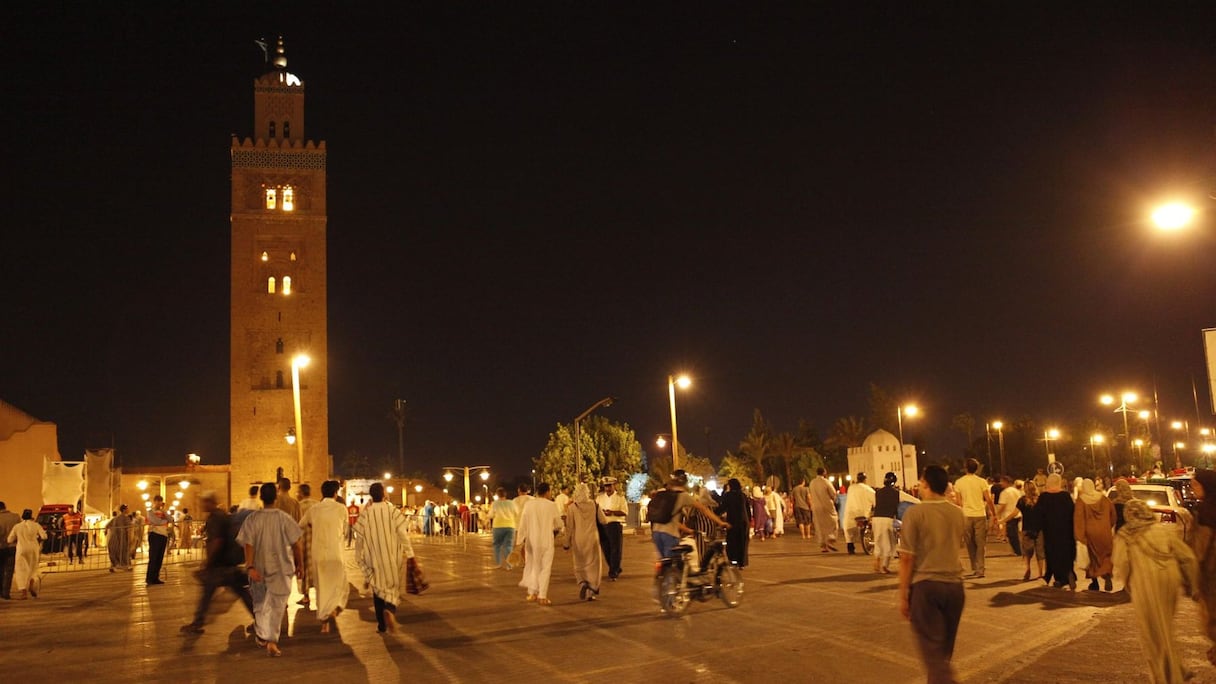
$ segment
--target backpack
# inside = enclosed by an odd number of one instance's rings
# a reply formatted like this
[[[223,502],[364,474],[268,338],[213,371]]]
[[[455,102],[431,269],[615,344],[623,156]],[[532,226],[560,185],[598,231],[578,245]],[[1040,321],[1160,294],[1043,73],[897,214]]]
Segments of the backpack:
[[[671,522],[674,516],[676,502],[680,492],[665,490],[660,490],[653,494],[647,506],[647,521],[651,523],[665,524]]]

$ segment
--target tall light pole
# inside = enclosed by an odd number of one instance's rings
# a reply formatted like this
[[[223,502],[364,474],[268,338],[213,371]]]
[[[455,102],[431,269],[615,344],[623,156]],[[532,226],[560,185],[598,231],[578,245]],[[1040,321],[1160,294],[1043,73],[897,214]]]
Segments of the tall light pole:
[[[1096,475],[1096,464],[1095,445],[1104,443],[1104,435],[1096,433],[1090,436],[1091,460],[1091,466]]]
[[[1120,405],[1111,411],[1117,413],[1122,413],[1125,431],[1124,436],[1125,451],[1129,461],[1132,461],[1131,442],[1127,414],[1131,410],[1128,405],[1137,401],[1138,395],[1134,392],[1123,392],[1120,396]],[[1109,406],[1114,404],[1115,398],[1109,394],[1105,394],[1100,397],[1100,403]]]
[[[477,466],[445,466],[443,476],[444,480],[450,483],[454,476],[452,471],[463,472],[464,497],[463,501],[467,504],[471,501],[470,494],[471,494],[470,475],[471,472],[480,471],[479,476],[484,483],[490,476],[490,466],[484,465]]]
[[[403,444],[405,421],[406,423],[406,400],[402,399],[396,399],[390,416],[397,426],[398,430],[398,455],[399,459],[398,472],[403,475],[405,474],[404,461],[404,449]]]
[[[907,461],[904,455],[904,437],[902,423],[904,415],[910,417],[914,417],[918,415],[919,411],[918,407],[912,404],[897,406],[897,419],[899,435],[900,451],[900,461],[902,478],[901,482],[905,483],[909,482],[905,466]]]
[[[992,427],[998,432],[999,460],[1002,474],[1007,473],[1006,466],[1004,442],[1003,441],[1003,421],[997,420],[991,423]]]
[[[1060,436],[1060,431],[1055,428],[1045,429],[1044,438],[1047,459],[1049,463],[1053,461],[1053,455],[1050,446],[1050,442],[1053,440],[1058,440]]]
[[[302,420],[300,378],[300,369],[307,366],[311,360],[306,354],[298,354],[292,358],[292,380],[294,407],[295,429],[295,441],[297,449],[297,462],[296,479],[297,483],[303,482],[304,458],[304,443],[302,431]]]
[[[575,446],[576,478],[581,475],[581,467],[582,463],[581,452],[581,421],[599,408],[611,406],[614,400],[614,397],[605,397],[591,406],[574,419],[575,435],[574,433]]]
[[[678,451],[679,445],[677,427],[677,419],[675,397],[675,391],[677,383],[681,389],[687,389],[691,384],[690,378],[686,375],[674,376],[669,374],[668,378],[669,384],[669,396],[672,432],[672,439],[673,471],[678,469]]]

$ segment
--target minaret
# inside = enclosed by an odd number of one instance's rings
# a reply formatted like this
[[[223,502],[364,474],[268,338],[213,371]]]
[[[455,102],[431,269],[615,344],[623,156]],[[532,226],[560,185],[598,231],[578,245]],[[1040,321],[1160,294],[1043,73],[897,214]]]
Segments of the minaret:
[[[279,469],[295,483],[308,482],[316,490],[329,473],[327,377],[326,186],[326,144],[305,140],[304,113],[305,85],[288,71],[283,39],[279,38],[268,71],[254,81],[254,137],[231,142],[231,239],[230,420],[231,501],[243,500],[250,484],[273,480]],[[309,363],[299,370],[299,392],[293,386],[293,358],[306,354]],[[296,395],[299,399],[300,424],[297,436]]]

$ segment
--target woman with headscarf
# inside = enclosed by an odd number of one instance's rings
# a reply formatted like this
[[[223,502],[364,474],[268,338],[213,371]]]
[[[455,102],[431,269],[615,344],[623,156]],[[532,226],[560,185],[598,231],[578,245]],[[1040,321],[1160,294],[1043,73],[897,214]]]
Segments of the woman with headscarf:
[[[751,508],[751,516],[754,533],[754,538],[758,541],[763,541],[767,535],[769,519],[765,497],[760,486],[753,486],[752,495],[750,502]]]
[[[1027,480],[1024,485],[1024,496],[1017,501],[1016,506],[1022,514],[1022,523],[1020,533],[1020,546],[1025,562],[1025,570],[1023,581],[1029,581],[1031,577],[1031,559],[1035,558],[1037,562],[1038,577],[1043,577],[1045,561],[1045,541],[1042,533],[1043,523],[1041,511],[1036,508],[1039,497],[1039,491],[1033,480]]]
[[[566,532],[565,549],[572,551],[573,566],[575,578],[579,585],[579,600],[594,600],[598,597],[603,571],[603,557],[598,534],[598,525],[607,524],[607,519],[596,503],[590,496],[589,487],[584,483],[580,483],[575,486],[570,504],[566,507],[565,518]]]
[[[20,587],[21,599],[31,596],[37,598],[36,588],[41,544],[48,537],[43,527],[33,520],[33,513],[31,509],[23,509],[21,522],[15,525],[8,534],[7,543],[16,545],[16,557],[12,587]]]
[[[1047,478],[1046,490],[1040,495],[1035,507],[1042,519],[1042,531],[1046,556],[1046,572],[1043,577],[1045,583],[1051,583],[1058,588],[1067,585],[1075,591],[1077,578],[1073,572],[1076,550],[1074,534],[1074,523],[1075,507],[1071,495],[1063,489],[1063,481],[1059,475],[1054,473]]]
[[[1084,479],[1075,505],[1074,518],[1074,534],[1077,541],[1086,545],[1090,562],[1086,568],[1086,577],[1091,579],[1088,590],[1098,590],[1100,576],[1104,581],[1104,591],[1113,591],[1111,575],[1112,570],[1113,530],[1115,523],[1115,512],[1112,502],[1096,490],[1093,480]]]
[[[130,540],[131,520],[127,513],[127,506],[123,504],[120,509],[106,525],[107,539],[107,549],[111,565],[109,570],[112,574],[117,570],[131,570]]]
[[[1200,605],[1201,622],[1204,633],[1213,644],[1207,652],[1208,661],[1216,666],[1216,471],[1205,469],[1196,469],[1192,479],[1192,489],[1200,502],[1195,529],[1192,535],[1192,548],[1199,562],[1198,580],[1194,595]]]
[[[1123,581],[1130,595],[1140,629],[1140,640],[1152,681],[1157,684],[1184,682],[1184,673],[1173,633],[1173,622],[1179,588],[1189,595],[1196,586],[1198,570],[1194,553],[1179,536],[1158,523],[1153,512],[1144,501],[1134,499],[1124,505],[1125,525],[1120,531],[1114,546],[1114,570]]]
[[[1124,524],[1124,507],[1127,502],[1135,498],[1129,482],[1123,478],[1119,478],[1115,483],[1115,492],[1112,497],[1111,500],[1115,510],[1115,529],[1116,533],[1121,529]]]
[[[731,525],[726,534],[726,549],[727,557],[740,568],[745,568],[748,563],[748,526],[751,510],[751,505],[738,479],[732,477],[728,482],[716,512]]]

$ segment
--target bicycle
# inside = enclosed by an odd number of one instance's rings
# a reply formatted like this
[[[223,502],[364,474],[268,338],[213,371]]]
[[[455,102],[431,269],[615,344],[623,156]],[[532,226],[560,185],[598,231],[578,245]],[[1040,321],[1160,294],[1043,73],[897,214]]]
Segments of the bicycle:
[[[704,602],[716,596],[729,608],[738,608],[742,599],[744,584],[740,568],[726,556],[726,544],[724,539],[716,538],[707,545],[705,558],[701,560],[699,569],[693,568],[688,556],[694,550],[691,545],[681,543],[674,548],[672,557],[660,559],[656,565],[655,584],[661,612],[670,617],[676,617],[684,613],[692,600]]]

